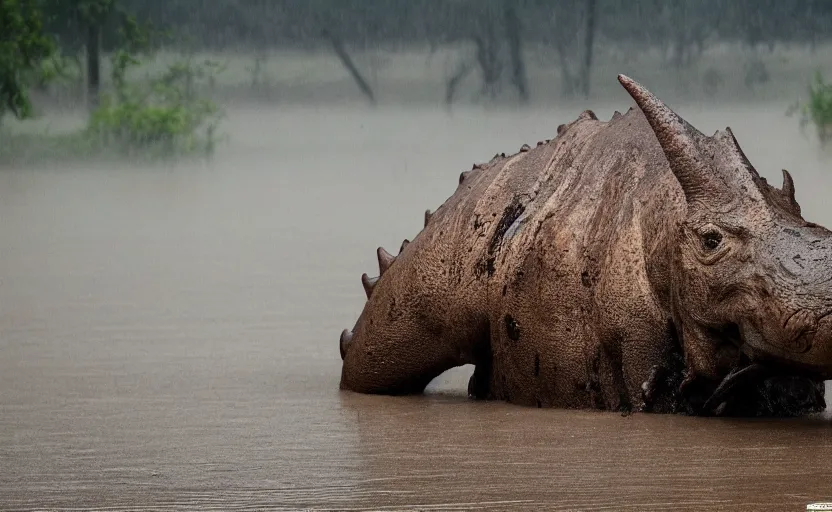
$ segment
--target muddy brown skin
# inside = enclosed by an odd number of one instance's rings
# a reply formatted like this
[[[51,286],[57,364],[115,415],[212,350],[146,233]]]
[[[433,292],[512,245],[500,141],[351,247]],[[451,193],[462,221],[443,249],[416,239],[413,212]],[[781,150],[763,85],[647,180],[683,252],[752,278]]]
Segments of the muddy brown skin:
[[[619,80],[640,107],[603,123],[590,110],[558,130],[557,138],[508,156],[502,155],[461,175],[457,190],[433,215],[426,211],[425,228],[394,257],[379,247],[380,278],[361,277],[368,300],[353,330],[344,330],[339,344],[343,361],[340,389],[375,394],[420,394],[431,380],[452,366],[475,364],[468,391],[472,397],[545,407],[735,415],[800,415],[824,409],[823,382],[832,372],[832,232],[802,218],[788,171],[781,189],[770,186],[748,162],[729,128],[707,138],[637,83],[620,74]]]

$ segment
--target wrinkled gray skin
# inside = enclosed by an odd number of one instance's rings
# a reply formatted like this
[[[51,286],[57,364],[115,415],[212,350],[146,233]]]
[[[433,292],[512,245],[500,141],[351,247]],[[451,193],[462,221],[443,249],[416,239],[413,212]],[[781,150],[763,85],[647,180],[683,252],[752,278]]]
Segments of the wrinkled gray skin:
[[[475,364],[469,387],[470,396],[547,407],[733,415],[797,415],[824,409],[823,379],[832,375],[832,232],[802,219],[790,176],[785,170],[783,188],[770,187],[748,162],[729,129],[705,137],[638,84],[621,74],[618,79],[640,107],[602,123],[589,111],[559,130],[556,138],[510,156],[501,155],[461,175],[457,191],[433,214],[426,213],[426,227],[394,257],[379,247],[380,278],[362,277],[368,300],[353,330],[341,333],[342,389],[365,393],[390,394],[420,393],[435,376],[456,365]]]

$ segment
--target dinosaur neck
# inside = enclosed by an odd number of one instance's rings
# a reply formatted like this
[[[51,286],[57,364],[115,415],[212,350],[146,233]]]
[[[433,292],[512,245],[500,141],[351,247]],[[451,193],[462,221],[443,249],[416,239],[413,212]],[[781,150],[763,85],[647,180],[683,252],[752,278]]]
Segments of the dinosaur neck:
[[[674,202],[654,203],[653,208],[645,208],[642,212],[641,220],[643,237],[642,241],[645,258],[647,278],[651,289],[659,304],[663,309],[669,320],[672,316],[670,306],[672,299],[672,293],[674,274],[674,262],[677,258],[678,244],[676,237],[680,226],[684,220],[686,212],[685,204],[680,201]]]

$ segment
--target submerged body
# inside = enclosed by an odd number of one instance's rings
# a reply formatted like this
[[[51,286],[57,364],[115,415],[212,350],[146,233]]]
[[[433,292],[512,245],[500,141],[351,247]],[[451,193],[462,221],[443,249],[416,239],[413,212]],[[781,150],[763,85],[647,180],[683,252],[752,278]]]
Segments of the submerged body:
[[[476,365],[469,386],[470,395],[541,407],[597,408],[609,410],[739,414],[798,414],[824,408],[822,368],[829,349],[800,341],[819,321],[814,305],[770,306],[771,311],[805,320],[800,326],[783,324],[785,348],[767,350],[755,339],[767,328],[745,317],[767,304],[753,304],[744,288],[772,271],[746,246],[731,245],[731,217],[760,202],[768,213],[752,212],[751,221],[767,225],[759,230],[768,234],[771,222],[818,231],[812,235],[826,242],[827,231],[803,221],[791,190],[772,188],[750,168],[726,188],[718,169],[706,181],[691,179],[683,167],[702,164],[683,159],[694,150],[660,131],[669,121],[676,132],[693,129],[669,111],[650,111],[649,94],[624,76],[622,81],[641,107],[602,123],[589,111],[559,130],[557,138],[508,156],[502,155],[461,175],[457,190],[434,214],[426,214],[426,228],[394,258],[379,248],[380,279],[362,278],[369,299],[353,330],[341,334],[343,364],[341,388],[366,393],[404,394],[421,392],[432,379],[453,366]],[[709,138],[691,132],[698,159],[721,143],[736,143],[729,131]],[[746,267],[721,269],[734,276],[748,271],[736,284],[714,270],[727,253]],[[715,169],[745,162],[738,145],[734,154],[708,156]],[[788,278],[770,280],[762,295],[777,295]],[[696,249],[685,246],[692,233],[699,235]],[[796,358],[796,366],[767,362]],[[760,376],[730,380],[736,373]],[[716,214],[723,222],[698,218]]]

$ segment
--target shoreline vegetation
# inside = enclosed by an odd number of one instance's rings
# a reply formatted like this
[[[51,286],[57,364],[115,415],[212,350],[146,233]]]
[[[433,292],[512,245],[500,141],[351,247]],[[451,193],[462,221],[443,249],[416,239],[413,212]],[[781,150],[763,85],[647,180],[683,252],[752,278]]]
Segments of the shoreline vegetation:
[[[29,85],[30,113],[21,120],[7,113],[0,118],[0,166],[17,166],[54,161],[138,158],[151,160],[211,156],[216,148],[231,139],[222,132],[222,120],[228,107],[254,104],[274,106],[278,116],[281,106],[338,106],[384,108],[388,106],[445,109],[450,113],[454,108],[517,109],[564,107],[592,110],[610,102],[628,104],[614,77],[624,72],[660,92],[665,101],[696,106],[758,105],[783,110],[784,122],[796,122],[788,117],[798,116],[805,133],[825,148],[832,139],[832,85],[824,81],[823,71],[832,71],[832,43],[783,43],[752,46],[739,42],[713,42],[680,64],[673,52],[658,44],[621,43],[598,37],[593,43],[591,64],[577,83],[563,56],[550,45],[528,44],[511,48],[511,60],[523,63],[521,68],[495,64],[500,58],[484,55],[477,41],[436,46],[427,44],[347,46],[333,38],[331,47],[325,44],[303,49],[200,51],[187,53],[162,46],[151,50],[135,35],[115,51],[99,53],[94,106],[90,109],[89,65],[83,53],[40,63],[41,69],[51,65],[47,79]]]
[[[336,54],[328,49],[287,49],[256,53],[243,49],[236,51],[183,53],[164,49],[128,70],[127,78],[142,81],[184,61],[206,63],[215,68],[214,76],[197,85],[197,89],[217,101],[282,103],[303,105],[364,103],[382,105],[446,106],[450,105],[501,106],[579,104],[622,97],[615,76],[619,73],[631,74],[648,83],[658,83],[668,101],[719,103],[791,102],[816,80],[816,73],[828,70],[832,75],[832,42],[812,48],[803,44],[777,45],[770,50],[752,50],[739,43],[716,43],[706,48],[696,60],[679,69],[671,67],[662,47],[610,43],[598,43],[590,76],[592,90],[588,97],[565,92],[564,78],[558,55],[548,47],[527,45],[523,52],[528,85],[527,100],[521,100],[506,75],[495,81],[493,91],[483,91],[482,71],[474,69],[453,85],[457,87],[449,103],[446,90],[460,64],[472,59],[476,50],[472,45],[460,44],[439,49],[418,45],[401,48],[368,48],[350,50],[351,59],[372,91],[376,102],[369,102]],[[32,95],[43,108],[66,110],[84,106],[84,76],[76,76],[32,91]],[[112,87],[110,58],[102,60],[101,91]]]

